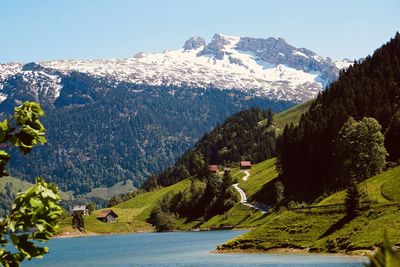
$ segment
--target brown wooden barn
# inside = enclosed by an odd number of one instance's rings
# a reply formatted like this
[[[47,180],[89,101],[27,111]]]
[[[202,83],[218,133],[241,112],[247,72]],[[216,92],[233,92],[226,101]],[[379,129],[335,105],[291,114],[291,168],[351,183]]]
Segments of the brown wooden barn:
[[[100,211],[97,217],[97,219],[103,222],[114,222],[118,216],[113,210],[104,210]]]
[[[251,165],[252,166],[250,161],[241,161],[240,164],[240,169],[251,169]]]

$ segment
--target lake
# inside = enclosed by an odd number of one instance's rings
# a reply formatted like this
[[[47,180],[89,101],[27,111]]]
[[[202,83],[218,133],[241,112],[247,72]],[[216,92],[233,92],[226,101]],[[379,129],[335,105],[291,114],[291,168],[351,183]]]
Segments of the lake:
[[[207,232],[182,232],[160,233],[143,233],[85,237],[53,239],[47,242],[50,252],[42,259],[36,259],[24,262],[23,266],[142,266],[268,266],[327,266],[331,267],[348,266],[363,266],[367,258],[359,257],[349,257],[325,255],[305,254],[246,254],[242,253],[226,254],[209,253],[218,245],[245,232],[246,231],[211,231]]]

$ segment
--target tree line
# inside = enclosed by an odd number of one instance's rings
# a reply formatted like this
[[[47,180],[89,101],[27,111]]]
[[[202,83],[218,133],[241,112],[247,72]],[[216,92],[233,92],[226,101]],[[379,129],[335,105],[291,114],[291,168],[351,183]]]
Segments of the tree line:
[[[191,184],[189,188],[174,194],[171,193],[164,196],[154,208],[151,212],[148,222],[155,226],[158,231],[166,231],[175,229],[177,219],[184,218],[191,220],[198,219],[209,219],[218,214],[222,214],[232,208],[239,199],[237,194],[232,186],[235,182],[228,171],[224,171],[223,175],[217,174],[208,174],[204,176],[191,177]]]

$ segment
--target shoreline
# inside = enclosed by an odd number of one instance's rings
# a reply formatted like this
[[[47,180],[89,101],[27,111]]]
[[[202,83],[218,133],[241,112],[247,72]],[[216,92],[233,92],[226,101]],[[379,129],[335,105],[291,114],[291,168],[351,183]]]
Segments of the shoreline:
[[[61,232],[53,236],[52,239],[55,238],[71,238],[80,237],[99,236],[97,235],[104,236],[112,235],[125,234],[146,233],[157,233],[178,232],[201,232],[220,231],[241,230],[250,230],[254,229],[254,227],[246,228],[229,228],[223,227],[225,228],[201,228],[183,229],[179,229],[168,231],[159,232],[152,230],[154,231],[148,231],[144,230],[140,231],[118,232],[98,233],[88,231],[82,232],[78,230]]]
[[[111,233],[113,232],[108,233],[104,233],[86,232],[81,232],[78,231],[74,232],[64,232],[57,234],[52,237],[52,239],[56,239],[73,238],[82,237],[101,236],[118,235],[125,234],[146,233],[154,233],[154,231],[139,231],[125,232]]]
[[[351,257],[364,257],[372,255],[376,252],[376,249],[361,249],[348,251],[332,252],[325,252],[311,251],[310,248],[299,249],[297,248],[273,248],[265,250],[261,249],[227,249],[219,250],[217,249],[211,252],[213,253],[220,254],[240,253],[259,254],[298,254],[309,255],[313,254],[320,255],[342,256]]]

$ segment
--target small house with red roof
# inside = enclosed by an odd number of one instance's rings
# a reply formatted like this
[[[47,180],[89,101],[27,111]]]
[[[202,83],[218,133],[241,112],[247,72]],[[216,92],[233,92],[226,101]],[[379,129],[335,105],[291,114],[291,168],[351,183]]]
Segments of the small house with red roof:
[[[251,169],[251,161],[241,161],[240,164],[240,169]]]
[[[212,173],[216,173],[220,170],[218,170],[218,166],[216,165],[209,165],[208,168],[209,172]]]

